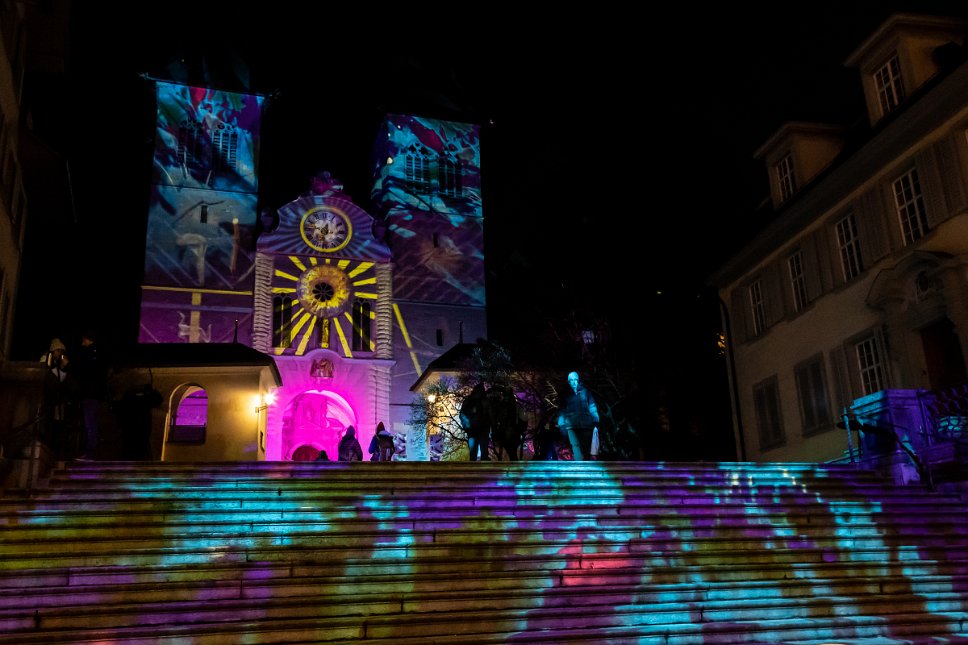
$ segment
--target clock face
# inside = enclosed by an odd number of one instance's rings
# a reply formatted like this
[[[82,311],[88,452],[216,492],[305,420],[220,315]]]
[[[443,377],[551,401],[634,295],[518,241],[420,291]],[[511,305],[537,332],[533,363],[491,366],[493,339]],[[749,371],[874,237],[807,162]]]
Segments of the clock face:
[[[316,206],[306,211],[303,215],[300,230],[302,237],[306,244],[317,251],[326,252],[334,252],[340,250],[348,244],[352,235],[352,226],[348,216],[340,209],[330,206]]]

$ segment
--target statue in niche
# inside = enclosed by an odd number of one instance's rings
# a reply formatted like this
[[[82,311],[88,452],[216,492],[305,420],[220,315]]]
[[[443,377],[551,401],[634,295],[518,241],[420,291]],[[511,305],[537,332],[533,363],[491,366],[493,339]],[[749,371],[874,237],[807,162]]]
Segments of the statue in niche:
[[[310,376],[316,378],[333,378],[334,366],[331,360],[327,359],[314,359],[311,364],[310,371]]]

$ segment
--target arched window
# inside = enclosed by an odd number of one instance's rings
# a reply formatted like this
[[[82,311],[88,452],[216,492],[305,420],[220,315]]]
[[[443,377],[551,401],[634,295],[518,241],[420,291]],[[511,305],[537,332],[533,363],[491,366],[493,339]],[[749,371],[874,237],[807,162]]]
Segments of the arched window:
[[[462,170],[460,162],[451,160],[441,156],[438,161],[437,175],[440,194],[459,198],[462,194]]]
[[[235,171],[237,166],[239,134],[236,128],[220,123],[212,134],[212,143],[213,147],[212,162],[212,166],[214,171],[226,170]]]
[[[273,346],[278,347],[287,348],[291,346],[292,338],[292,299],[287,296],[275,296],[273,299]]]
[[[352,350],[365,352],[372,351],[370,346],[371,332],[371,307],[369,302],[358,298],[354,303],[352,316],[353,322],[353,329]]]
[[[431,157],[429,151],[422,146],[413,143],[406,151],[405,158],[405,177],[408,187],[413,191],[419,193],[428,193],[431,189]]]
[[[197,169],[202,168],[204,163],[204,137],[200,123],[190,119],[184,119],[179,123],[178,144],[176,152],[178,163],[186,167]]]
[[[177,149],[176,150],[177,162],[187,168],[203,172],[214,171],[233,171],[237,170],[239,139],[239,132],[237,128],[220,122],[212,132],[206,133],[202,124],[191,119],[184,119],[179,124]]]
[[[186,385],[179,402],[173,409],[171,414],[167,441],[171,443],[205,443],[208,403],[207,390],[196,385]]]

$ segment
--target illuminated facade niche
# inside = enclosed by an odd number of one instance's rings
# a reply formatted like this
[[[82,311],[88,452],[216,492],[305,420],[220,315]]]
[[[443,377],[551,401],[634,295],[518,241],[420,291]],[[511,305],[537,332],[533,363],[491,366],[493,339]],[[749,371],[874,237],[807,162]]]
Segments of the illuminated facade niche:
[[[378,422],[389,420],[389,392],[392,361],[391,334],[392,318],[390,249],[374,233],[375,220],[343,193],[341,185],[324,173],[326,181],[314,180],[312,190],[277,210],[278,224],[260,236],[256,252],[253,347],[274,357],[284,385],[276,391],[276,403],[268,409],[266,459],[301,460],[325,450],[334,460],[339,442],[349,424],[355,427],[361,444],[367,446]]]

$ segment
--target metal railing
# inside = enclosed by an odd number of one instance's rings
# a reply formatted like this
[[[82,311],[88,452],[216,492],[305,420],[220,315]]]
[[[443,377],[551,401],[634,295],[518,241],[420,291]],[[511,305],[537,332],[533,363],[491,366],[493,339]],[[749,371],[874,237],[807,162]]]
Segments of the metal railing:
[[[16,460],[27,457],[27,475],[23,488],[24,492],[29,494],[33,487],[38,473],[38,463],[41,451],[40,442],[45,416],[41,405],[34,417],[10,430],[0,441],[0,472],[5,478]]]

